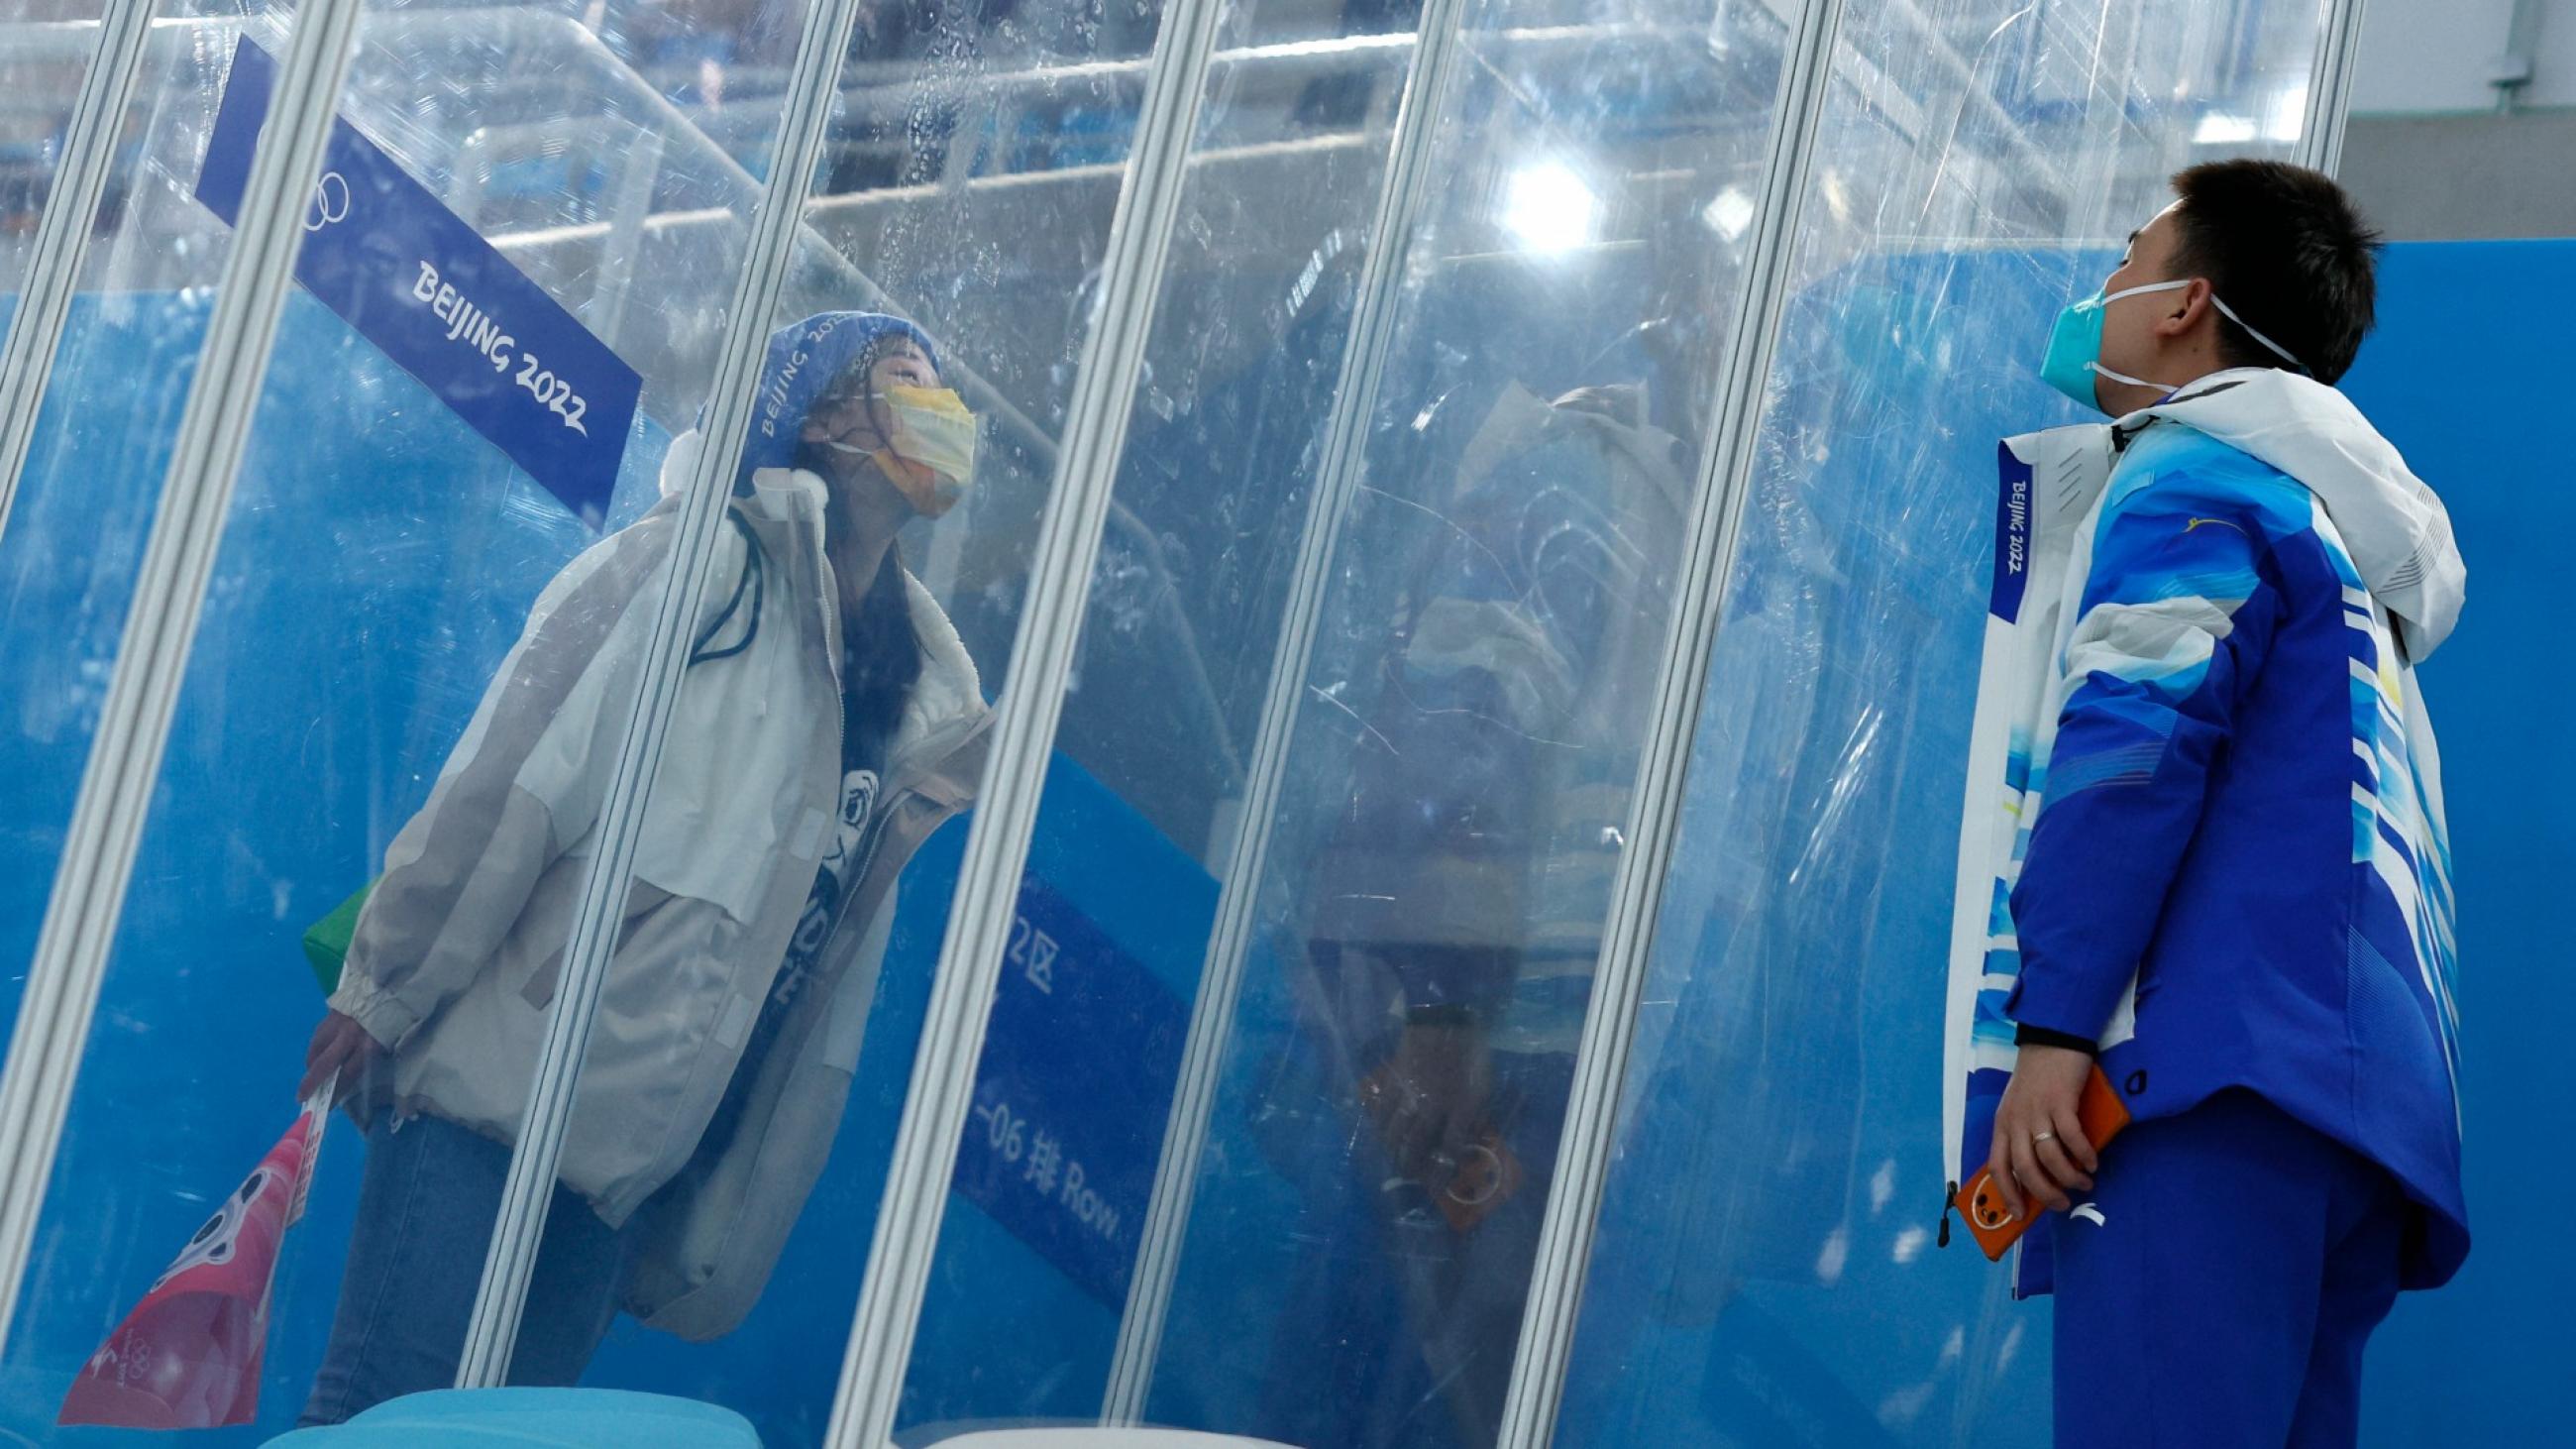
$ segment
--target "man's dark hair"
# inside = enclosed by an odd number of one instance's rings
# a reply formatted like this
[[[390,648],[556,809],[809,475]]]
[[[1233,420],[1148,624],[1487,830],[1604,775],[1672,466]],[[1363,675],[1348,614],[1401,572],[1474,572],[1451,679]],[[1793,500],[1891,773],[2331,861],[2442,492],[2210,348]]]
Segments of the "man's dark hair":
[[[2346,372],[2375,320],[2375,265],[2380,236],[2366,224],[2352,198],[2331,178],[2315,170],[2272,160],[2239,159],[2198,164],[2173,176],[2172,185],[2180,200],[2175,275],[2204,277],[2243,321],[2295,355],[2317,380],[2332,385]],[[2219,320],[2224,359],[2232,366],[2282,366],[2281,358],[2222,315]]]

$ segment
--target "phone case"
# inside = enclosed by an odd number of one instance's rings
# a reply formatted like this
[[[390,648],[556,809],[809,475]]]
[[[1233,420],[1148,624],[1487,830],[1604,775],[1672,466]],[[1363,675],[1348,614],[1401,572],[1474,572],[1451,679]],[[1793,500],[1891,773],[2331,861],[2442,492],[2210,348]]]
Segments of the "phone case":
[[[1449,1181],[1436,1195],[1438,1208],[1454,1233],[1467,1234],[1519,1190],[1523,1170],[1517,1158],[1498,1133],[1488,1128],[1468,1151]]]
[[[1488,1124],[1478,1126],[1475,1139],[1444,1182],[1425,1182],[1418,1184],[1430,1197],[1453,1233],[1468,1234],[1521,1188],[1524,1175],[1522,1165],[1497,1128]],[[1364,1104],[1375,1104],[1390,1090],[1390,1073],[1383,1069],[1362,1083],[1361,1099]],[[1383,1127],[1383,1119],[1374,1105],[1369,1106],[1369,1115]]]
[[[1960,1189],[1956,1200],[1971,1234],[1989,1261],[1998,1261],[2028,1227],[2031,1219],[2009,1217],[1990,1167],[1982,1167]],[[2130,1122],[2130,1113],[2116,1090],[2098,1064],[2092,1068],[2078,1107],[2079,1124],[2089,1144],[2098,1152]]]

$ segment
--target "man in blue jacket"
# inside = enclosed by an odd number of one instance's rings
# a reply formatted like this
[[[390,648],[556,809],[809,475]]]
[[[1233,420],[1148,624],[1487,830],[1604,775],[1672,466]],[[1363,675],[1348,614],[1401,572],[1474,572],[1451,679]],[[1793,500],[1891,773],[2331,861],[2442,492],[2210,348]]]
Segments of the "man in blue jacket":
[[[2284,163],[2237,161],[2195,167],[2174,178],[2178,200],[2139,231],[2102,293],[2062,315],[2043,375],[2116,419],[2110,478],[2077,543],[2027,791],[2039,805],[2008,901],[2019,967],[2003,1006],[2019,1050],[1995,1117],[1990,1161],[2014,1213],[2051,1209],[2058,1443],[2089,1446],[2323,1446],[2355,1442],[2361,1348],[2403,1288],[2438,1286],[2465,1256],[2451,977],[2455,936],[2437,756],[2411,671],[2453,627],[2466,579],[2439,503],[2333,387],[2372,325],[2375,239],[2331,179]],[[2098,1059],[2136,1123],[2098,1153],[2078,1126],[2078,1097]]]

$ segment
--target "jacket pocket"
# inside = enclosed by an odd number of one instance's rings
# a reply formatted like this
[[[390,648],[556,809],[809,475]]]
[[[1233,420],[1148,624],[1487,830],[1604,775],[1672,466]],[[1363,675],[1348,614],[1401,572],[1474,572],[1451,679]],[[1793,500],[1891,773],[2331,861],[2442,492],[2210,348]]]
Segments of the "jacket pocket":
[[[558,940],[553,951],[526,973],[518,994],[526,1004],[541,1010],[550,1006],[558,989],[569,939]],[[615,953],[623,953],[631,942],[638,925],[654,911],[674,898],[671,894],[641,879],[631,882]],[[575,873],[570,882],[577,891],[579,878]],[[568,922],[570,903],[560,915]]]

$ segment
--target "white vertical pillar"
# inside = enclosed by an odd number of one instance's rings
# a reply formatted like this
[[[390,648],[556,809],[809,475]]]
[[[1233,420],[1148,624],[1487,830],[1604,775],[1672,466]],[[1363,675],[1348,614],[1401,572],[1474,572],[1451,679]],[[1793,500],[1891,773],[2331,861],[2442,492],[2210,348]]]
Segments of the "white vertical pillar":
[[[1102,1411],[1104,1424],[1139,1423],[1148,1397],[1192,1206],[1202,1154],[1252,941],[1285,766],[1348,502],[1362,473],[1369,427],[1394,326],[1408,248],[1431,177],[1429,164],[1459,40],[1461,0],[1426,0],[1418,21],[1416,51],[1399,104],[1381,191],[1274,656],[1230,850],[1216,863],[1224,879],[1183,1052],[1146,1223],[1143,1228]]]
[[[1498,1442],[1505,1449],[1545,1449],[1553,1435],[1607,1177],[1620,1097],[1685,792],[1686,775],[1763,418],[1763,401],[1782,311],[1794,279],[1795,245],[1822,113],[1830,91],[1843,0],[1802,0],[1784,52],[1762,188],[1729,348],[1714,381],[1715,397],[1688,530],[1688,549],[1593,986]]]
[[[105,188],[112,168],[152,18],[155,0],[108,0],[96,48],[82,80],[65,133],[64,145],[36,233],[28,273],[4,348],[0,348],[0,536],[4,534]]]
[[[1133,151],[1111,225],[1099,298],[1071,400],[991,746],[884,1191],[826,1443],[829,1449],[877,1449],[888,1442],[973,1091],[974,1073],[1012,924],[1056,727],[1163,276],[1214,46],[1221,0],[1175,0],[1166,10],[1148,73]]]
[[[2324,0],[2317,50],[2309,84],[2307,110],[2296,155],[2299,163],[2333,175],[2339,168],[2348,115],[2351,89],[2363,28],[2364,0]]]
[[[529,1282],[540,1246],[594,1013],[616,943],[651,785],[684,675],[694,610],[750,425],[758,377],[834,99],[833,88],[858,10],[858,0],[812,0],[783,103],[778,145],[754,213],[708,401],[701,448],[685,488],[670,563],[647,640],[640,687],[594,831],[599,843],[585,872],[560,981],[547,1024],[458,1370],[459,1388],[505,1384]]]

